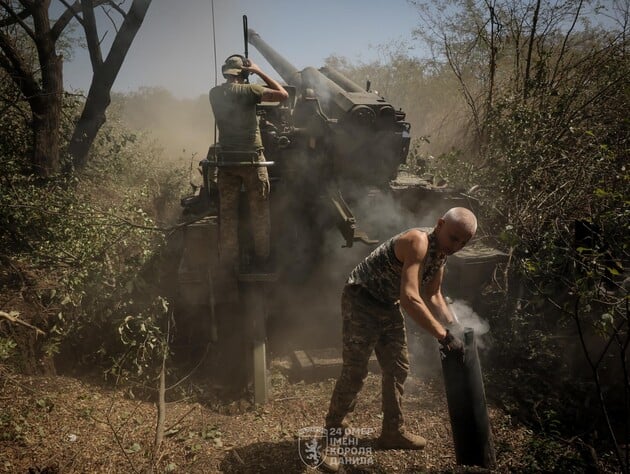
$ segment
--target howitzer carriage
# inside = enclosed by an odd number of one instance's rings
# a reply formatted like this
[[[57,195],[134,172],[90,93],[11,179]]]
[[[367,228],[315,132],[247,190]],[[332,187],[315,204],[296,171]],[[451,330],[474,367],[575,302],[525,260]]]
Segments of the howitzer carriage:
[[[263,103],[258,106],[259,121],[271,183],[270,207],[273,272],[233,274],[239,285],[239,301],[235,304],[224,301],[223,277],[218,271],[217,195],[213,176],[217,166],[221,165],[217,148],[213,146],[202,164],[204,184],[198,196],[183,201],[186,216],[204,217],[183,229],[184,245],[178,273],[180,293],[180,315],[187,318],[201,342],[211,340],[218,348],[219,365],[233,376],[240,373],[239,383],[245,386],[253,381],[255,402],[264,402],[267,396],[266,355],[270,327],[285,330],[275,332],[291,339],[285,346],[312,343],[340,333],[338,298],[347,272],[381,239],[393,231],[381,225],[389,216],[373,216],[380,200],[398,201],[413,216],[419,203],[433,205],[439,202],[434,214],[426,217],[424,225],[432,225],[434,216],[455,205],[466,205],[459,194],[411,179],[405,182],[398,176],[399,166],[406,161],[410,143],[410,125],[405,120],[405,114],[381,97],[361,87],[334,69],[307,67],[300,72],[264,42],[258,34],[249,29],[248,39],[286,82],[289,98],[282,103]],[[239,236],[241,265],[245,266],[254,259],[246,208],[244,204],[240,210]],[[368,218],[371,233],[360,227],[351,208],[357,205]],[[423,224],[416,219],[409,222],[396,221],[396,230],[402,230],[401,225]],[[343,246],[351,248],[346,258],[336,250]],[[331,228],[340,232],[331,246]],[[320,329],[328,323],[334,328],[329,333]],[[360,241],[366,246],[352,246]],[[247,366],[245,373],[238,369]]]

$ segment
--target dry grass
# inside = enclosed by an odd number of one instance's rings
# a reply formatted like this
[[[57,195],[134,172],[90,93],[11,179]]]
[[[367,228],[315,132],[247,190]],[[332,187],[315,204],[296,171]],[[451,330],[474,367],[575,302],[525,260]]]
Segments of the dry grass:
[[[287,361],[275,359],[271,373],[271,401],[264,406],[255,407],[244,400],[220,403],[208,392],[194,400],[175,401],[167,404],[166,436],[156,459],[152,459],[157,407],[151,402],[134,400],[122,390],[111,390],[74,378],[15,375],[3,369],[0,373],[0,399],[4,408],[0,415],[0,472],[96,473],[171,472],[194,473],[230,472],[239,473],[290,473],[313,472],[300,459],[297,447],[297,433],[302,428],[321,425],[335,380],[312,383],[291,383],[285,373]],[[456,466],[443,387],[439,379],[423,381],[411,376],[406,387],[405,406],[408,428],[428,438],[429,443],[425,451],[373,451],[370,465],[344,466],[346,472],[480,472]],[[495,436],[498,466],[495,472],[515,472],[523,469],[529,433],[525,428],[512,424],[509,417],[497,409],[490,407],[490,416]],[[350,423],[354,428],[374,429],[374,436],[361,442],[370,447],[380,428],[380,379],[378,375],[369,375]]]

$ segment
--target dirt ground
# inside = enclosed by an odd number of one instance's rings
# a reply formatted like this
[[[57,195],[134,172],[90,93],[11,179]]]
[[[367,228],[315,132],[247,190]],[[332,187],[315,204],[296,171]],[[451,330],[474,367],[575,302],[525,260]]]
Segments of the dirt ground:
[[[128,390],[109,390],[95,384],[69,377],[42,377],[15,375],[0,367],[0,400],[3,408],[0,417],[0,473],[129,473],[152,472],[203,473],[293,473],[316,472],[301,460],[298,448],[299,430],[321,426],[334,383],[333,379],[310,383],[292,382],[286,371],[288,360],[274,360],[272,364],[270,402],[262,406],[254,406],[244,399],[222,403],[212,395],[212,387],[195,387],[196,393],[166,404],[165,439],[157,453],[153,456],[157,409],[155,403],[134,399]],[[349,422],[359,435],[363,456],[342,467],[343,472],[359,473],[420,472],[485,472],[480,469],[466,468],[456,465],[443,385],[439,377],[422,381],[412,375],[406,384],[405,407],[408,427],[427,438],[429,444],[424,451],[378,451],[372,446],[380,427],[380,375],[370,374]],[[515,423],[499,409],[489,406],[489,413],[494,434],[497,462],[496,472],[511,472],[527,470],[527,447],[531,432]]]

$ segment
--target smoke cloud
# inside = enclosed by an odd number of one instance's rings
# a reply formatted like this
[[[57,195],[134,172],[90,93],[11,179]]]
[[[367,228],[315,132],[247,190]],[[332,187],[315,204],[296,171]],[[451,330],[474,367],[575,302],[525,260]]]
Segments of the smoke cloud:
[[[408,344],[411,372],[421,378],[429,378],[441,375],[441,363],[439,353],[439,344],[435,339],[407,318]],[[490,324],[479,316],[465,300],[455,300],[449,305],[451,310],[456,316],[458,323],[449,328],[453,334],[461,339],[466,328],[473,329],[477,347],[479,351],[485,351],[489,349]]]
[[[477,339],[478,345],[481,349],[483,340],[482,336],[489,332],[490,328],[489,323],[481,318],[472,308],[469,304],[462,300],[455,300],[450,304],[451,311],[455,314],[457,321],[462,328],[470,328],[474,330],[474,333]]]
[[[200,96],[196,99],[178,99],[168,91],[162,88],[144,87],[137,91],[127,94],[119,94],[114,97],[115,105],[121,109],[120,119],[125,127],[132,130],[148,132],[162,150],[163,158],[170,162],[177,162],[187,165],[193,156],[194,166],[206,156],[209,147],[214,141],[214,126],[209,101],[207,95]]]

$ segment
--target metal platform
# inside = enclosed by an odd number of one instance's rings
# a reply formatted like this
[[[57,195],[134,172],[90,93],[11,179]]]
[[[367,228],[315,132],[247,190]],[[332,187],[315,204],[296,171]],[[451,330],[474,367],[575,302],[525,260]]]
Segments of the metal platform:
[[[295,379],[310,382],[324,380],[339,377],[341,372],[342,364],[341,350],[336,348],[325,348],[321,349],[294,350],[292,354],[292,371]],[[373,353],[369,361],[368,370],[373,373],[380,373],[380,367],[375,355]]]

